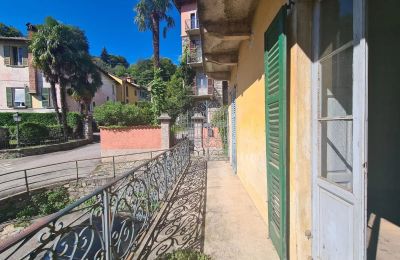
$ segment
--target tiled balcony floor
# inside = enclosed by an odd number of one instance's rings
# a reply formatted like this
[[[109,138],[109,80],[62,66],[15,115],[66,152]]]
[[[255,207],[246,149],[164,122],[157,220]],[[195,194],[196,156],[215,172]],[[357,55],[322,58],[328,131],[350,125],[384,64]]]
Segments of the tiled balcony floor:
[[[250,198],[242,186],[237,176],[233,175],[228,162],[217,161],[213,162],[207,162],[200,160],[194,160],[187,173],[181,180],[153,231],[148,238],[140,254],[134,257],[141,259],[153,259],[162,254],[181,248],[191,248],[202,251],[216,260],[223,259],[279,259],[273,246],[267,235],[267,226],[257,211]]]

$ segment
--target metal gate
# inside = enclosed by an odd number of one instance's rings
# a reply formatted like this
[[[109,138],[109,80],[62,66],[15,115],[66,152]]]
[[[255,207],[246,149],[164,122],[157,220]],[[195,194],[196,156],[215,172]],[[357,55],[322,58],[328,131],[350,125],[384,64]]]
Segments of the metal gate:
[[[228,149],[228,114],[226,106],[222,106],[221,102],[217,100],[207,100],[195,102],[193,106],[182,114],[178,116],[175,123],[172,127],[173,139],[174,137],[174,144],[183,138],[189,138],[191,150],[195,155],[204,156],[209,160],[229,160]],[[196,126],[199,129],[195,129],[195,125],[192,117],[195,115],[202,116],[203,118],[202,122]],[[201,144],[201,149],[195,149],[195,144]]]

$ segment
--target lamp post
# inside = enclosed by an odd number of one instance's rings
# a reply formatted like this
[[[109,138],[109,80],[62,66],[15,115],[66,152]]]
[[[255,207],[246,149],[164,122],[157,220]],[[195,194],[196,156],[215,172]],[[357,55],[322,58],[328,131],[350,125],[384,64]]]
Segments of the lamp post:
[[[19,122],[21,121],[21,117],[17,111],[14,115],[13,113],[13,119],[15,123],[16,121],[16,131],[17,145],[17,149],[19,146]]]

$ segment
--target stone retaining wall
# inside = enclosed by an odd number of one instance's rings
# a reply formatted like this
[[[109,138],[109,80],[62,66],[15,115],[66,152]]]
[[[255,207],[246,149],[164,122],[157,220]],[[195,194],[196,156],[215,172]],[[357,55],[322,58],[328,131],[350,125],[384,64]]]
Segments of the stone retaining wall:
[[[16,149],[8,149],[0,150],[0,159],[4,159],[22,157],[27,156],[44,154],[54,152],[68,150],[76,148],[85,145],[89,144],[93,141],[86,139],[82,139],[78,140],[74,140],[63,143],[38,146],[20,148]]]

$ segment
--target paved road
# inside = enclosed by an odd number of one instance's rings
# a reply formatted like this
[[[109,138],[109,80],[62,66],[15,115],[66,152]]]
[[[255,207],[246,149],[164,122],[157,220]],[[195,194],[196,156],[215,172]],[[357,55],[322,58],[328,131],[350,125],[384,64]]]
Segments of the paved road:
[[[70,150],[57,152],[34,156],[30,156],[21,158],[2,160],[0,162],[0,199],[7,197],[20,192],[24,192],[27,190],[24,169],[31,169],[26,171],[28,184],[30,190],[41,187],[70,180],[76,178],[77,170],[75,160],[79,160],[100,157],[100,143],[93,143],[85,146]],[[81,162],[78,163],[79,178],[86,177],[99,165],[101,159],[94,159]],[[57,165],[46,166],[44,165],[55,164]],[[73,162],[63,163],[67,161],[71,161]],[[9,174],[5,174],[5,173],[13,172]]]
[[[94,143],[85,146],[70,150],[51,153],[41,155],[31,156],[13,159],[0,160],[0,174],[2,173],[20,170],[56,163],[74,160],[78,160],[87,158],[91,158],[100,157],[100,143]]]

